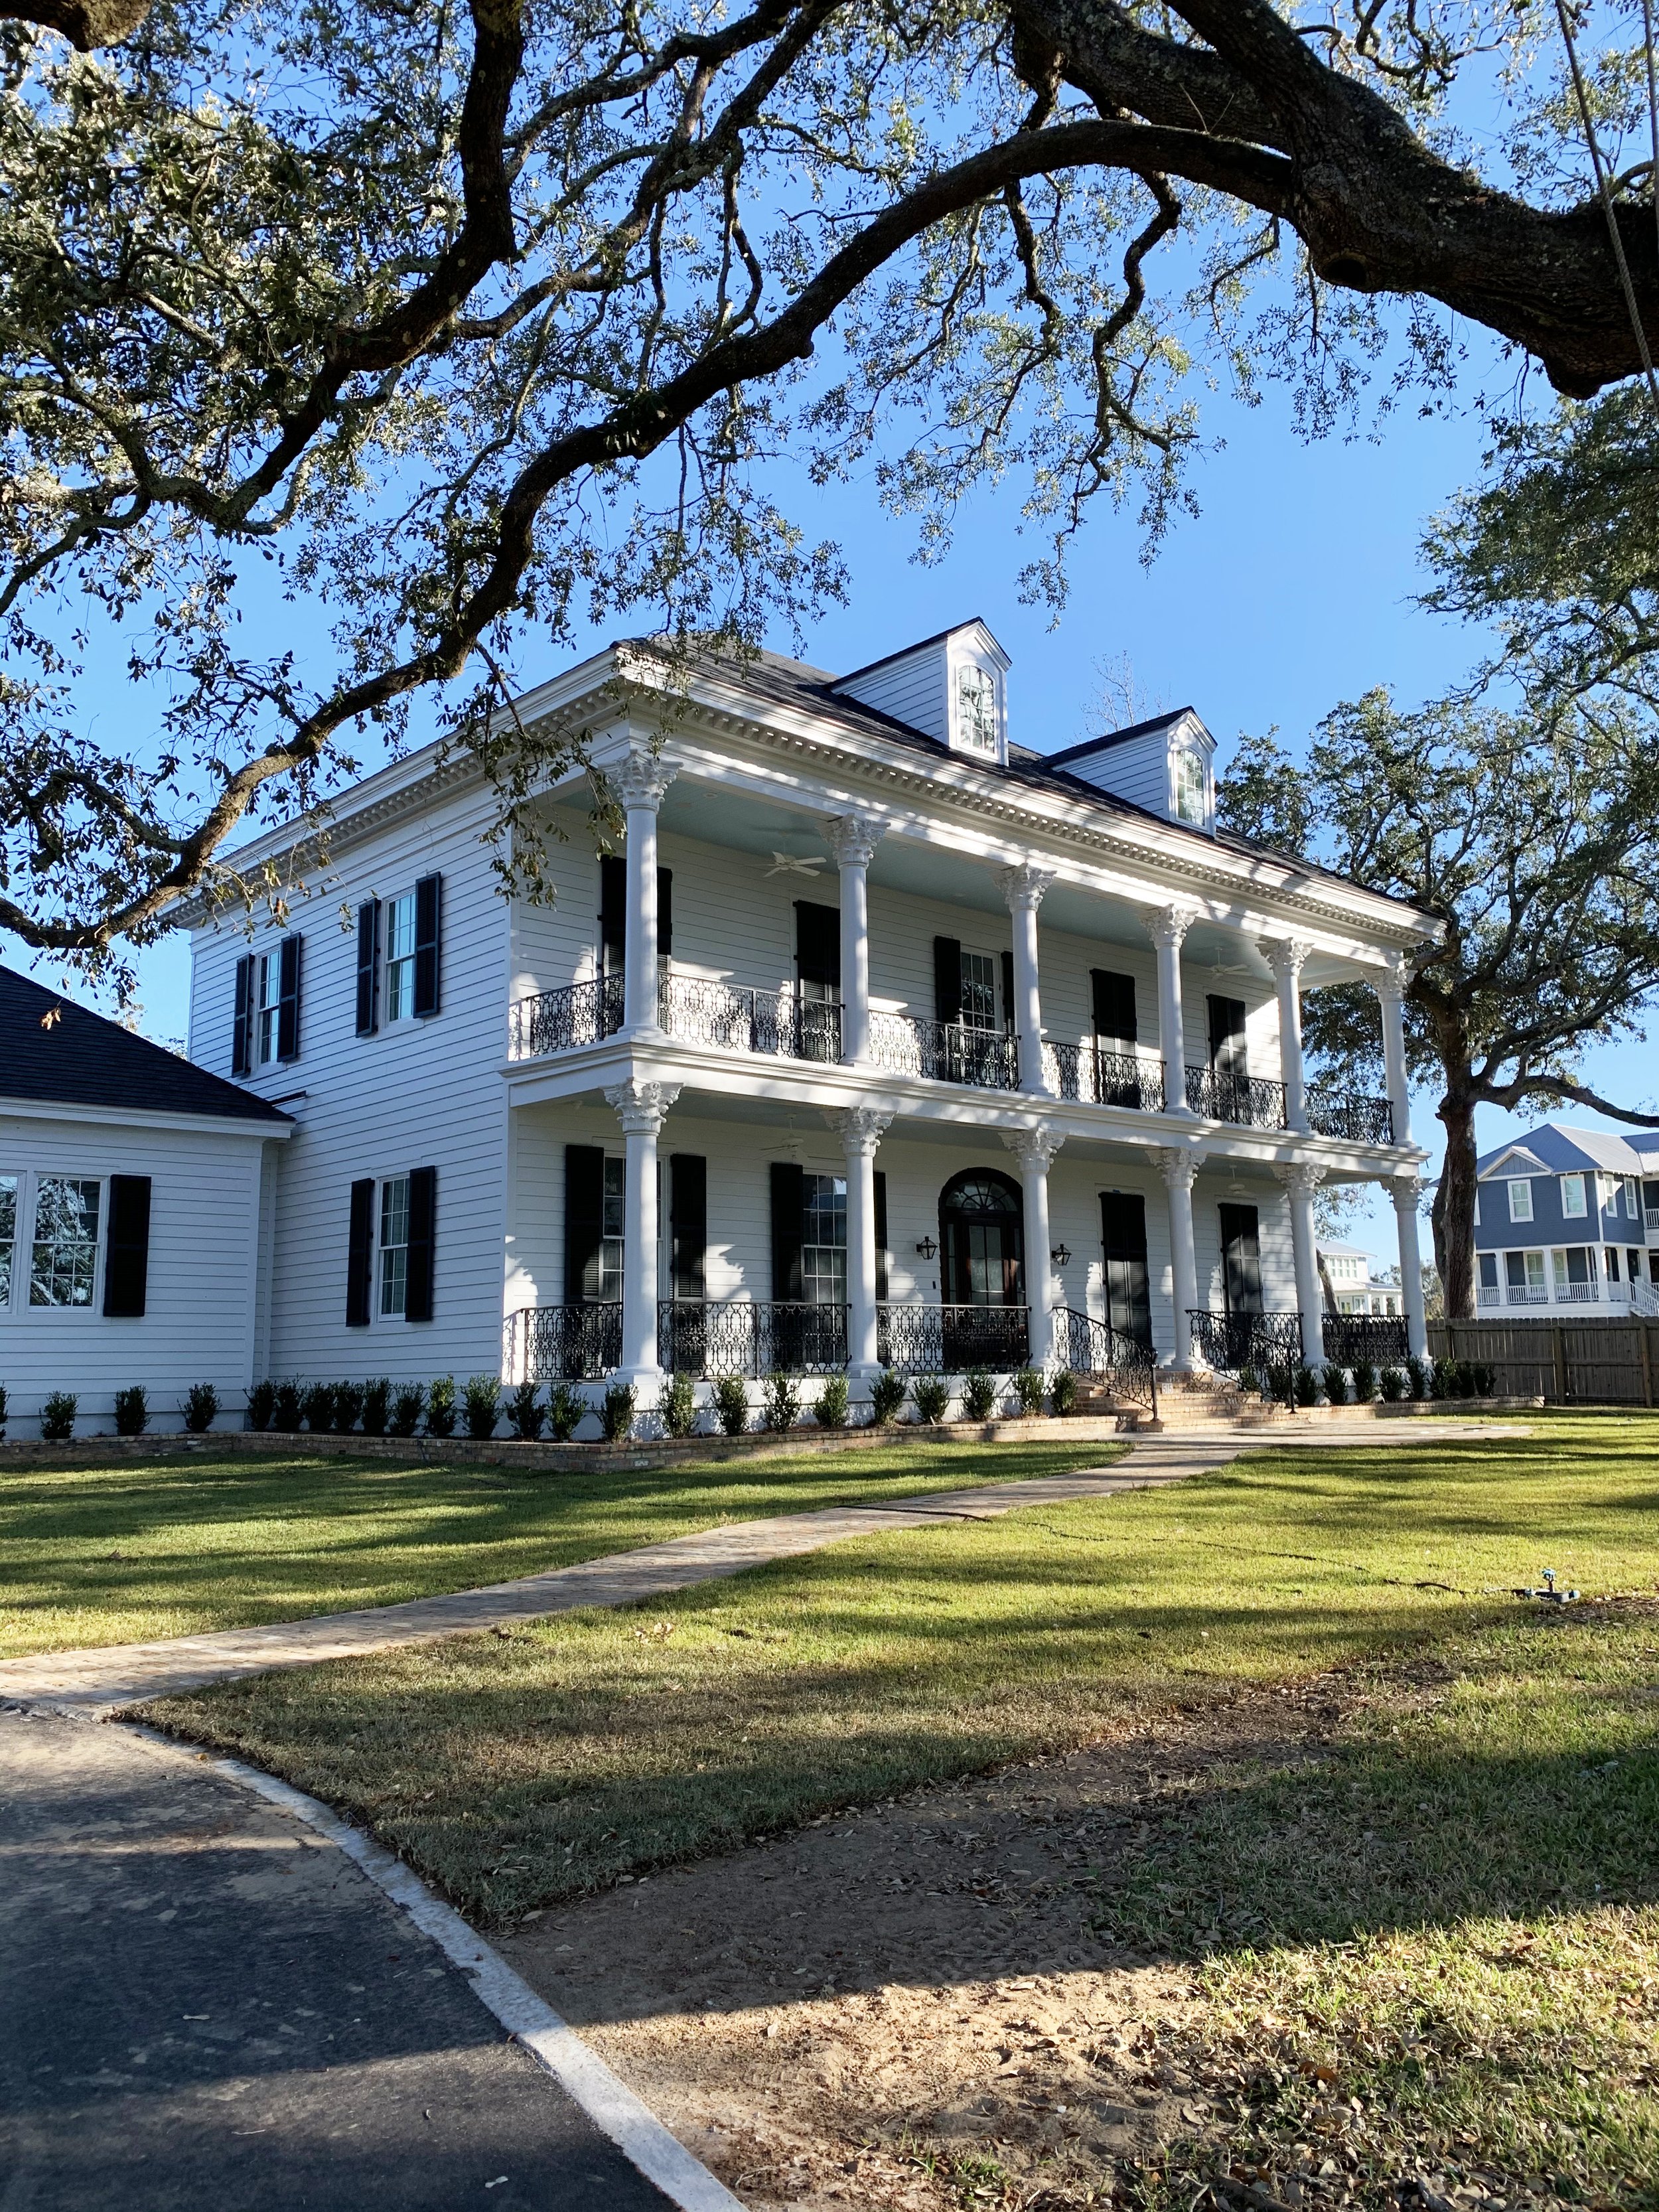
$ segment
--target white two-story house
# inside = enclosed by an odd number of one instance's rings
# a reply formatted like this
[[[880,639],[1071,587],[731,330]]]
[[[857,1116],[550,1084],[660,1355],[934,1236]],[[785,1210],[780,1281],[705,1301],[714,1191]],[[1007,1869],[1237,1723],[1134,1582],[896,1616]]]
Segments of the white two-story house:
[[[1145,1347],[1169,1369],[1323,1352],[1312,1197],[1322,1181],[1382,1180],[1395,1195],[1411,1344],[1425,1348],[1415,1206],[1422,1155],[1410,1133],[1400,1012],[1402,968],[1437,928],[1423,913],[1216,830],[1211,736],[1190,709],[1045,757],[1009,742],[1008,659],[978,620],[842,677],[774,655],[670,668],[647,641],[617,643],[517,702],[524,730],[578,731],[626,819],[618,851],[597,849],[587,769],[551,775],[534,801],[547,842],[551,898],[504,895],[485,839],[500,801],[471,761],[418,751],[337,798],[325,851],[277,829],[241,854],[293,883],[282,928],[195,908],[191,1053],[291,1116],[271,1220],[270,1371],[313,1378],[476,1373],[632,1383],[647,1406],[672,1367],[700,1376],[848,1368],[856,1395],[882,1364],[912,1371],[1108,1363],[1112,1345]],[[1303,1081],[1300,990],[1362,978],[1380,997],[1389,1095],[1322,1096]]]

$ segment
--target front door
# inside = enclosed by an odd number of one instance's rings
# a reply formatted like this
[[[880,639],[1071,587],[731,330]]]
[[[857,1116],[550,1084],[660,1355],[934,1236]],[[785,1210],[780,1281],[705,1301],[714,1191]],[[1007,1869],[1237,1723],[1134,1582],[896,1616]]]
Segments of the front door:
[[[1149,1276],[1144,1200],[1139,1194],[1107,1192],[1101,1195],[1107,1318],[1113,1330],[1150,1349],[1152,1346]]]
[[[1255,1321],[1263,1312],[1257,1208],[1249,1205],[1223,1205],[1219,1208],[1224,1305],[1227,1317],[1226,1365],[1233,1369],[1251,1362],[1256,1334]]]
[[[1015,1340],[1018,1330],[989,1318],[995,1310],[1024,1306],[1022,1198],[1018,1183],[995,1170],[969,1170],[953,1178],[941,1194],[940,1214],[943,1302],[945,1307],[943,1363],[949,1370],[982,1364],[998,1369],[1023,1364],[1029,1352]]]

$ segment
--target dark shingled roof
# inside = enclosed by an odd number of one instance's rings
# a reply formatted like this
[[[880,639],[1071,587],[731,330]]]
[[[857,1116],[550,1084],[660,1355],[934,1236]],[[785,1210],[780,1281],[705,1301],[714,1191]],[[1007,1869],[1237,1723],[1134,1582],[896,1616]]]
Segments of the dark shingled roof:
[[[290,1118],[265,1101],[14,971],[0,967],[0,1101],[17,1099],[286,1123]],[[47,1025],[45,1018],[56,1009],[59,1018]]]

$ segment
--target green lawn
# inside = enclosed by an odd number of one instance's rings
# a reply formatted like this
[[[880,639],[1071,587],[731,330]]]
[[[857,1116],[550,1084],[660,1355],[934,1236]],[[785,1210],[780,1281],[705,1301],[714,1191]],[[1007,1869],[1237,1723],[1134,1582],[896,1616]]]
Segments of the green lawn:
[[[715,1466],[528,1475],[490,1466],[392,1463],[302,1453],[268,1459],[165,1460],[107,1467],[0,1472],[0,1657],[159,1638],[389,1603],[492,1583],[737,1520],[1060,1472],[1112,1460],[1121,1447],[1097,1443],[982,1446],[897,1442],[830,1455],[774,1455]]]

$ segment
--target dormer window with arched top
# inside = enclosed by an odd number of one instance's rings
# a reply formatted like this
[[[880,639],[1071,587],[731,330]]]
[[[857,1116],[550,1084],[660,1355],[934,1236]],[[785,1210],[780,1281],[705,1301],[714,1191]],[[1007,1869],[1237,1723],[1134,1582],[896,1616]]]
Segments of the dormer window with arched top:
[[[996,678],[993,672],[975,664],[962,664],[957,671],[957,739],[961,749],[995,759],[998,750],[998,709]]]
[[[1200,755],[1188,746],[1176,750],[1173,763],[1175,814],[1178,820],[1200,829],[1207,827],[1207,814],[1205,762]]]

